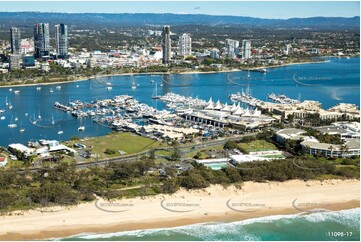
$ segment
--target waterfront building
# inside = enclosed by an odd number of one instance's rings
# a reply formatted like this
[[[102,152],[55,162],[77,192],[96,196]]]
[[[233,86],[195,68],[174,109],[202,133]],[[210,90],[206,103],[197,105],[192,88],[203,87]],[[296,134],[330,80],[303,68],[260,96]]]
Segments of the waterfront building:
[[[49,27],[49,24],[47,23],[38,23],[34,25],[34,37],[35,53],[35,57],[38,58],[42,58],[43,56],[47,56],[49,55],[50,47]]]
[[[208,53],[210,53],[210,57],[213,59],[218,59],[220,56],[220,51],[217,49],[213,49]]]
[[[11,50],[11,54],[16,55],[20,55],[21,53],[21,33],[19,29],[15,27],[12,27],[10,30],[10,40]]]
[[[23,57],[23,68],[25,68],[34,67],[35,65],[35,59],[33,55],[27,55]]]
[[[170,30],[170,26],[165,26],[163,27],[162,38],[162,42],[163,60],[163,64],[167,64],[170,62],[171,56],[171,43],[170,34],[171,36]]]
[[[55,38],[56,50],[57,58],[66,58],[68,54],[68,34],[67,25],[63,24],[59,24],[55,25]]]
[[[11,56],[10,54],[9,65],[9,69],[11,70],[20,69],[21,65],[20,64],[21,60],[21,56],[19,55],[12,54]]]
[[[241,52],[242,50],[242,57],[243,59],[247,59],[251,58],[251,42],[248,40],[243,40],[242,43]]]
[[[314,129],[317,130],[323,134],[335,135],[339,136],[341,140],[344,140],[348,138],[360,138],[360,123],[358,122],[336,122],[326,126],[315,127]]]
[[[226,53],[229,58],[235,58],[238,53],[239,41],[238,41],[231,39],[226,39],[225,43]]]
[[[179,55],[184,57],[192,55],[191,54],[191,44],[192,44],[190,35],[186,33],[185,33],[179,37]]]
[[[21,42],[21,53],[22,55],[26,55],[26,54],[34,52],[34,41],[32,39],[28,38],[26,39],[22,39]]]
[[[47,63],[42,63],[41,66],[41,71],[47,72],[50,71],[50,67],[49,63],[45,62]]]
[[[291,53],[292,49],[292,45],[291,44],[287,44],[285,47],[284,52],[283,50],[283,54],[288,55]]]

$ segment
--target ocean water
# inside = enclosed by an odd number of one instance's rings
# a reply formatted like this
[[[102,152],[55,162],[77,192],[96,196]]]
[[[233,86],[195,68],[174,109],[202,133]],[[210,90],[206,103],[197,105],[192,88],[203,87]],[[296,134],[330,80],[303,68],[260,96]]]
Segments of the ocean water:
[[[165,241],[163,240],[172,241],[187,241],[191,240],[195,241],[216,240],[220,241],[224,240],[237,241],[286,241],[312,241],[316,240],[333,241],[359,241],[360,237],[360,208],[330,212],[315,213],[306,215],[284,215],[272,216],[227,223],[208,223],[191,225],[172,228],[167,228],[131,231],[102,234],[83,234],[71,237],[60,239],[65,241],[70,240],[82,241],[85,240],[127,241]],[[330,236],[330,232],[343,232],[345,236]]]
[[[84,102],[89,102],[93,100],[111,98],[117,95],[129,94],[141,102],[159,109],[164,109],[164,104],[158,100],[151,99],[157,82],[157,95],[163,95],[170,91],[183,95],[196,97],[207,100],[211,97],[215,100],[231,103],[228,95],[249,89],[252,95],[263,100],[267,100],[267,94],[274,93],[278,94],[282,93],[292,98],[296,98],[320,101],[325,109],[342,102],[360,105],[360,58],[345,59],[329,58],[329,62],[296,65],[274,68],[270,68],[268,73],[252,72],[243,71],[228,73],[196,74],[160,75],[135,75],[134,79],[139,86],[135,89],[131,88],[132,82],[129,76],[123,76],[101,77],[87,81],[42,86],[42,90],[36,90],[36,86],[12,87],[13,91],[9,91],[10,87],[0,88],[0,109],[6,109],[0,116],[5,116],[5,120],[0,120],[0,145],[6,146],[10,143],[26,143],[31,140],[46,139],[69,140],[72,136],[85,137],[102,136],[112,131],[93,122],[89,118],[77,119],[70,114],[54,109],[53,105],[56,101],[65,104],[71,101],[80,100]],[[31,122],[41,116],[40,126],[36,126]],[[112,83],[112,90],[106,90],[106,82]],[[18,128],[8,128],[8,123],[16,123]],[[78,126],[85,126],[85,132],[78,132]],[[14,106],[11,110],[7,108],[6,101]],[[22,128],[26,129],[24,133],[18,132]],[[55,125],[50,125],[54,118]],[[58,135],[59,131],[63,131],[62,135]],[[56,89],[56,86],[61,86],[61,89]],[[14,90],[20,90],[17,95]]]

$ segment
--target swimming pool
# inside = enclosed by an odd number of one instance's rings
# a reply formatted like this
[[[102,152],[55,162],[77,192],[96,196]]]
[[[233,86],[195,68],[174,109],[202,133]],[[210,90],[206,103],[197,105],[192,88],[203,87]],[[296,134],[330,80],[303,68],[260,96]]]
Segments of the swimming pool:
[[[205,163],[204,165],[212,169],[213,170],[219,170],[225,167],[229,166],[230,165],[226,162],[222,162],[218,163]]]

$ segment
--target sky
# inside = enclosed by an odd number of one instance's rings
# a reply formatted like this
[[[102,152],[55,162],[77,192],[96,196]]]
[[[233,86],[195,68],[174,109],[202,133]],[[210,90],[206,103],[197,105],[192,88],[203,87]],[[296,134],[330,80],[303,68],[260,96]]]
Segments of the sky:
[[[223,1],[137,1],[98,1],[49,1],[45,2],[21,1],[6,1],[0,0],[0,11],[10,12],[21,11],[57,12],[78,13],[168,13],[191,14],[227,15],[240,16],[244,16],[264,18],[271,18],[284,19],[297,17],[301,18],[318,16],[335,17],[347,17],[360,16],[360,5],[359,1],[304,1],[300,2],[292,1],[231,1],[227,2]]]

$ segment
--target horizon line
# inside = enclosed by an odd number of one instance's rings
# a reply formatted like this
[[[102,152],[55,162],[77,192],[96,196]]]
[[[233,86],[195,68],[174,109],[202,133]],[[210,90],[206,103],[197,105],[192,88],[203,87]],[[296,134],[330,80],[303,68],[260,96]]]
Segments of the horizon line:
[[[274,18],[256,17],[240,15],[226,15],[208,14],[204,14],[198,13],[200,14],[186,13],[172,13],[166,12],[162,13],[140,12],[135,13],[129,12],[116,13],[114,12],[66,12],[58,11],[60,12],[54,11],[0,11],[0,13],[49,13],[70,14],[123,14],[156,14],[154,15],[161,14],[182,15],[202,15],[206,16],[231,17],[242,17],[259,19],[278,20],[300,19],[315,18],[345,18],[352,19],[350,18],[360,17],[360,15],[350,16],[314,16],[302,17],[280,18]]]

